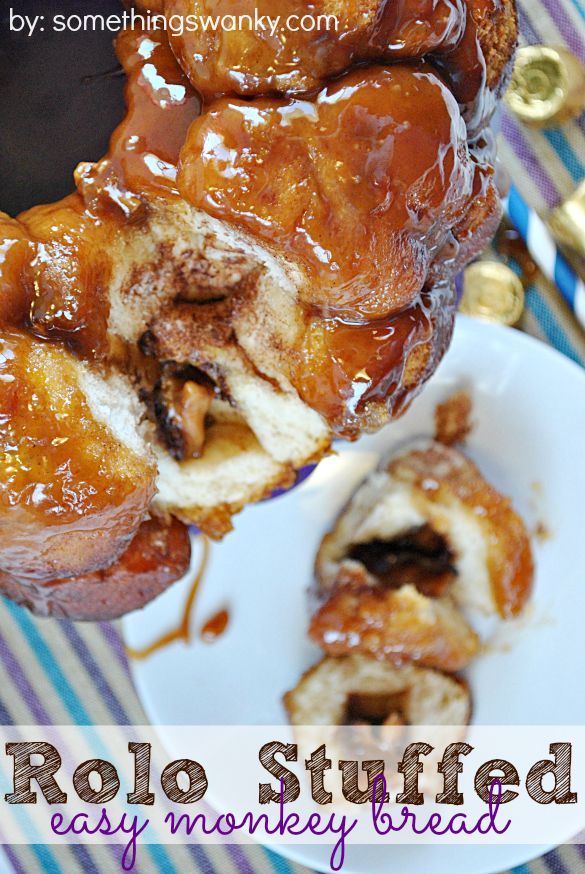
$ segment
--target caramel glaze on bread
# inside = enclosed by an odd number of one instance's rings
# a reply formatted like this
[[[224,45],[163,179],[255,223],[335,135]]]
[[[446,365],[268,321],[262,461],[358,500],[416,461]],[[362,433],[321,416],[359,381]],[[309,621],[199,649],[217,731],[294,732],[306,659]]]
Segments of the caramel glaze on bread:
[[[201,50],[205,76],[194,63],[197,46],[159,31],[121,32],[116,45],[127,76],[127,113],[102,161],[76,168],[77,191],[59,203],[36,207],[16,219],[0,215],[0,328],[2,335],[0,510],[0,571],[18,582],[3,589],[15,597],[20,585],[112,572],[144,522],[154,516],[169,525],[172,516],[221,538],[241,508],[293,483],[298,469],[326,454],[334,437],[352,439],[402,413],[435,369],[450,341],[455,301],[454,276],[485,244],[497,226],[500,210],[493,178],[493,141],[486,124],[507,77],[517,30],[512,3],[411,0],[404,4],[346,4],[340,15],[345,36],[323,35],[318,54],[307,34],[291,42],[293,69],[284,43],[269,63],[254,35],[226,37],[219,52],[210,43]],[[166,0],[153,11],[197,13],[211,4]],[[244,74],[235,82],[232,61],[242,39],[251,39]],[[178,576],[186,564],[171,558],[168,564]],[[39,601],[25,594],[17,599],[35,608]]]
[[[231,31],[210,28],[186,29],[170,36],[174,51],[193,84],[207,99],[231,93],[249,97],[280,93],[313,93],[333,77],[341,75],[352,67],[361,64],[431,58],[444,72],[458,101],[476,125],[484,119],[500,92],[516,41],[516,20],[512,0],[418,0],[401,3],[387,0],[319,0],[301,11],[319,22],[319,16],[337,16],[336,26],[323,18],[319,27],[308,26],[304,29],[294,19],[293,31],[283,23],[300,12],[295,0],[283,0],[276,9],[271,0],[245,0],[237,4],[237,15],[280,16],[279,28],[268,39],[265,31],[245,27]],[[232,0],[165,0],[166,14],[183,17],[234,14]]]

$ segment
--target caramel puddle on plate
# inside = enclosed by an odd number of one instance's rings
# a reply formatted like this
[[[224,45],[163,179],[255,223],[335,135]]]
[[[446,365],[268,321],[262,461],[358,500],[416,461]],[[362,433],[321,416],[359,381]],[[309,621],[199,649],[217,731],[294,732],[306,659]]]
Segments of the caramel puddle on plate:
[[[209,541],[207,537],[201,536],[203,551],[199,568],[186,600],[182,619],[178,627],[164,634],[149,645],[141,649],[126,648],[127,657],[138,660],[146,659],[155,652],[178,640],[189,643],[191,639],[190,624],[191,616],[197,593],[206,572],[210,551]]]
[[[207,643],[212,643],[225,633],[228,625],[230,617],[227,609],[222,609],[207,621],[202,627],[200,632],[200,636],[203,641]]]

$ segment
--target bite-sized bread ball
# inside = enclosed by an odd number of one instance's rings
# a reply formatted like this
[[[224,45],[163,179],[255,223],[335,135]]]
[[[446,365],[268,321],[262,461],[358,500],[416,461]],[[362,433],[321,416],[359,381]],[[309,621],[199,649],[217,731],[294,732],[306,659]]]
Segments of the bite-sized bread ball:
[[[459,671],[466,667],[478,653],[480,644],[479,637],[450,599],[425,596],[412,584],[404,584],[395,590],[366,583],[360,585],[340,581],[311,619],[309,633],[312,640],[328,655],[339,656],[355,652],[400,663],[407,661],[449,672]]]
[[[75,577],[43,582],[0,573],[0,594],[31,610],[35,615],[69,619],[75,621],[110,621],[146,605],[187,572],[190,561],[190,541],[188,529],[176,520],[167,522],[154,518],[143,523],[135,536],[118,560],[103,569]]]
[[[284,702],[291,724],[298,726],[322,725],[326,726],[349,725],[354,721],[393,725],[463,726],[468,724],[471,713],[471,700],[468,687],[462,680],[427,668],[418,667],[412,664],[396,665],[360,655],[352,655],[340,658],[325,658],[305,673],[295,688],[285,695]]]
[[[425,286],[434,256],[447,241],[452,227],[470,206],[476,166],[467,147],[466,130],[453,97],[429,66],[395,66],[354,71],[321,91],[314,100],[289,99],[219,100],[193,124],[182,151],[178,183],[181,193],[192,204],[219,219],[250,232],[302,266],[308,277],[303,296],[306,303],[356,322],[383,318],[411,304]]]
[[[435,57],[443,66],[461,103],[478,100],[485,89],[498,91],[506,77],[516,39],[515,6],[511,0],[409,0],[400,3],[381,0],[322,0],[301,6],[293,0],[284,0],[277,7],[269,0],[166,0],[163,11],[182,23],[170,33],[171,43],[179,61],[192,83],[208,100],[221,94],[238,94],[246,97],[279,93],[311,92],[355,65],[382,60],[387,63],[406,58]],[[223,16],[233,16],[240,26],[221,27]],[[199,22],[216,19],[220,22],[218,27],[205,27]]]
[[[155,490],[156,466],[138,431],[137,415],[116,379],[107,380],[72,356],[66,349],[15,331],[4,331],[0,338],[0,571],[40,581],[87,573],[109,566],[124,550],[147,515]]]
[[[292,0],[285,0],[276,8],[270,0],[245,0],[236,4],[231,0],[166,0],[165,9],[168,15],[176,15],[188,26],[190,16],[201,18],[230,15],[251,16],[252,27],[245,17],[239,19],[243,25],[229,30],[222,28],[182,28],[184,32],[170,35],[171,44],[183,69],[187,72],[195,88],[208,98],[227,93],[254,96],[263,94],[311,92],[322,86],[325,81],[347,70],[355,63],[370,59],[396,60],[403,57],[418,58],[436,49],[453,49],[461,38],[467,20],[462,0],[418,0],[405,3],[347,0],[342,4],[334,0],[322,0],[302,6]]]
[[[341,513],[332,531],[322,541],[316,561],[318,607],[312,617],[308,634],[327,655],[337,656],[358,653],[396,662],[410,661],[449,672],[466,667],[479,650],[480,640],[461,608],[471,607],[506,618],[518,615],[529,597],[533,576],[533,562],[527,530],[508,499],[486,482],[475,465],[458,450],[438,443],[428,442],[397,454],[366,479]]]

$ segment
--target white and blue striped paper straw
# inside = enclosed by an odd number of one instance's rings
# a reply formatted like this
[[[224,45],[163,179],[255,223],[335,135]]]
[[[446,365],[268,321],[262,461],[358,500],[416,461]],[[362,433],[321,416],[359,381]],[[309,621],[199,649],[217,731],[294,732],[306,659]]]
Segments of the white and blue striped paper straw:
[[[585,328],[585,284],[562,255],[548,227],[536,212],[527,204],[512,184],[507,198],[504,201],[504,209],[510,221],[521,235],[531,256],[546,277],[556,285],[565,300],[569,304],[581,326]]]

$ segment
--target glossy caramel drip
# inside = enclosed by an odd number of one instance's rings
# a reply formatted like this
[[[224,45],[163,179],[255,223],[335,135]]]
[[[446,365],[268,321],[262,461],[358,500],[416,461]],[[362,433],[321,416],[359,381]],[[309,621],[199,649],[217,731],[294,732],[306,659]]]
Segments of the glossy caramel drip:
[[[127,30],[118,35],[116,49],[127,78],[126,94],[127,110],[125,118],[112,135],[109,152],[103,160],[94,165],[80,165],[77,176],[79,188],[90,211],[98,210],[116,205],[126,217],[141,216],[141,195],[152,193],[169,196],[176,193],[177,161],[190,124],[200,113],[201,103],[171,51],[164,31]]]
[[[36,207],[20,216],[20,221],[30,237],[34,255],[23,272],[24,287],[30,289],[30,303],[27,322],[38,337],[65,342],[75,353],[84,358],[103,358],[108,354],[107,324],[109,308],[107,290],[111,267],[106,251],[113,232],[110,225],[96,220],[87,212],[79,195],[74,194],[55,204]]]
[[[317,410],[345,436],[350,437],[355,426],[355,434],[359,433],[358,418],[369,403],[376,401],[384,403],[391,398],[391,413],[397,414],[408,392],[403,383],[405,361],[410,351],[431,338],[432,332],[428,296],[424,296],[403,310],[384,319],[364,324],[352,324],[340,319],[313,319],[310,323],[305,338],[302,360],[296,379],[302,398]]]
[[[387,61],[392,61],[396,58],[417,58],[449,51],[459,44],[466,26],[466,0],[405,0],[385,0],[378,5],[377,13],[366,36],[367,58],[383,58]],[[359,48],[360,57],[364,49]]]
[[[191,639],[191,617],[199,588],[203,580],[208,565],[210,548],[208,538],[203,536],[202,542],[203,553],[197,573],[189,591],[185,604],[180,624],[175,628],[163,634],[149,645],[141,649],[127,648],[128,657],[137,660],[143,660],[174,642],[181,640],[188,645]]]
[[[227,629],[230,619],[229,613],[226,609],[222,609],[209,619],[201,628],[200,635],[203,641],[207,643],[212,643],[224,634]]]
[[[507,85],[517,40],[516,8],[513,0],[465,0],[467,11],[465,32],[462,39],[455,49],[443,54],[435,54],[432,61],[442,72],[460,105],[471,137],[477,136],[488,124]]]

